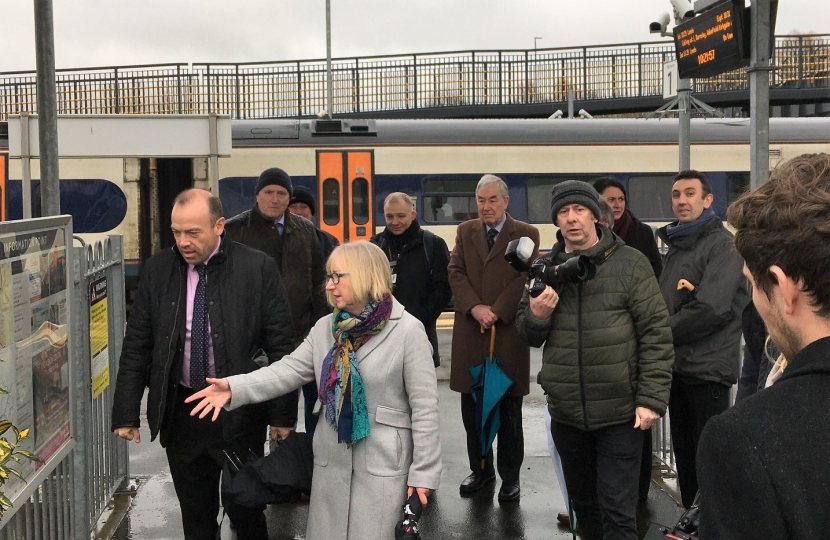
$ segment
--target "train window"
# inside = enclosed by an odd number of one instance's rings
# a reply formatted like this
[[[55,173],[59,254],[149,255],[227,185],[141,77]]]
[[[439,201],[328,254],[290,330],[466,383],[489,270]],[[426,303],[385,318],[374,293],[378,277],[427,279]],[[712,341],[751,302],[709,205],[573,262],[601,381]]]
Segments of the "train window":
[[[337,179],[331,178],[327,178],[322,184],[321,197],[322,195],[322,216],[323,222],[327,225],[337,225],[340,221],[340,185]]]
[[[475,190],[479,179],[443,179],[427,178],[424,183],[424,188],[422,218],[426,223],[446,223],[461,222],[477,217],[478,213],[475,198]]]
[[[365,225],[369,220],[369,185],[367,180],[361,177],[355,179],[352,183],[352,190],[351,194],[352,202],[352,221],[358,225]]]
[[[426,223],[438,223],[461,222],[478,217],[478,212],[475,197],[472,195],[468,196],[423,196],[423,203],[424,213],[422,217]]]
[[[552,187],[567,180],[574,180],[588,181],[588,178],[577,178],[564,176],[560,177],[546,177],[532,177],[527,180],[527,217],[529,221],[551,223],[551,211],[550,206]]]
[[[727,187],[728,191],[727,196],[727,206],[740,196],[749,190],[750,186],[750,174],[742,172],[740,173],[728,173]]]
[[[73,215],[73,233],[101,233],[110,231],[122,224],[127,212],[127,198],[121,187],[110,181],[103,179],[61,179],[60,208],[62,213]],[[8,220],[22,219],[22,182],[18,180],[9,180],[7,186]],[[37,217],[41,216],[40,201],[40,180],[32,180],[32,216]]]
[[[641,220],[649,220],[666,221],[675,219],[672,209],[671,198],[671,192],[674,181],[674,176],[665,176],[656,175],[652,176],[633,176],[628,179],[628,209]]]
[[[466,179],[427,179],[424,184],[424,193],[467,193],[474,194],[479,179],[468,180]]]

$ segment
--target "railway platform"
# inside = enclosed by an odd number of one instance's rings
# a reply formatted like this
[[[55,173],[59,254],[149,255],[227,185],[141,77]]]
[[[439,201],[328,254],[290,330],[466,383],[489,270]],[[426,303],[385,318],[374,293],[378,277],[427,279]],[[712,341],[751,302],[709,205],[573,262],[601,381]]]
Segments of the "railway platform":
[[[525,456],[521,478],[522,494],[519,503],[499,505],[494,494],[499,482],[469,498],[461,498],[458,493],[458,485],[469,473],[457,394],[448,388],[452,314],[445,314],[439,322],[439,343],[443,365],[437,369],[441,410],[441,438],[444,469],[441,484],[424,513],[421,523],[423,538],[494,540],[510,539],[533,540],[572,537],[568,529],[558,526],[555,515],[565,509],[547,447],[543,414],[544,400],[542,389],[532,381],[530,394],[525,398],[523,412]],[[149,437],[143,443],[130,446],[130,471],[135,491],[119,494],[121,511],[111,513],[107,522],[102,522],[97,537],[118,540],[170,540],[182,538],[182,532],[178,506],[164,451],[157,442],[149,443]],[[271,540],[304,539],[308,515],[308,503],[270,505],[266,512]],[[674,524],[682,512],[669,485],[653,482],[648,500],[637,512],[641,538],[651,523]],[[537,373],[541,364],[541,349],[531,349],[531,373]],[[221,538],[228,540],[236,537],[225,519]]]

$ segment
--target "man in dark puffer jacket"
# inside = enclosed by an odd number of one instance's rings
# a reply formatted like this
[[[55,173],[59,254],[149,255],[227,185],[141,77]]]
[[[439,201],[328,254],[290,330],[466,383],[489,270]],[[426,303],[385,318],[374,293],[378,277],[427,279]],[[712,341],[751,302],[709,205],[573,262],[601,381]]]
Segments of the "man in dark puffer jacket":
[[[665,413],[669,395],[673,351],[667,311],[647,257],[626,245],[606,227],[599,224],[598,194],[588,183],[568,180],[554,187],[552,198],[552,218],[560,228],[557,243],[546,257],[550,264],[559,265],[577,255],[586,255],[597,265],[595,278],[583,283],[566,283],[556,290],[548,286],[536,299],[524,294],[515,323],[520,334],[531,347],[544,345],[541,384],[548,396],[548,405],[552,420],[551,431],[562,461],[565,477],[581,533],[586,540],[637,539],[636,508],[643,433]]]

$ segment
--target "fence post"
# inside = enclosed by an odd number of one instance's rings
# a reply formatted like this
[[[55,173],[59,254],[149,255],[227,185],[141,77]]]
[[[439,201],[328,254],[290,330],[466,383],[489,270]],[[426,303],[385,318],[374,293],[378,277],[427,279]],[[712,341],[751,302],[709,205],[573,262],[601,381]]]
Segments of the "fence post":
[[[471,54],[472,65],[471,70],[471,78],[472,98],[471,105],[476,105],[476,72],[475,55],[475,51],[472,51]]]
[[[642,44],[638,44],[638,97],[643,97],[643,86],[642,82],[643,68]]]
[[[297,67],[297,108],[297,117],[298,119],[302,117],[302,88],[301,69],[301,65],[299,61],[296,63]]]
[[[412,108],[418,109],[418,78],[417,59],[417,55],[413,55],[413,73],[414,77],[413,78],[414,82],[413,87],[413,93],[414,107]]]
[[[206,81],[207,103],[207,109],[204,113],[211,113],[211,98],[210,75],[210,64],[206,64]]]
[[[90,406],[91,396],[90,390],[91,370],[89,350],[90,344],[88,339],[77,339],[75,345],[73,358],[71,359],[74,385],[74,401],[72,405],[73,423],[73,434],[78,444],[72,453],[73,475],[73,506],[72,513],[74,517],[73,538],[90,538],[90,521],[92,513],[88,490],[89,480],[89,449],[91,436],[89,425],[91,418]],[[87,304],[87,281],[85,277],[87,270],[87,251],[91,251],[91,246],[71,247],[74,252],[72,274],[73,272],[74,302],[72,317],[73,335],[78,336],[89,336],[89,310]]]
[[[108,235],[110,250],[109,259],[118,263],[107,268],[108,294],[112,301],[108,303],[109,326],[110,373],[110,390],[113,395],[120,360],[126,323],[126,296],[124,270],[123,239],[121,235]],[[116,475],[123,478],[125,482],[129,481],[129,456],[128,441],[119,438],[114,442]],[[111,410],[106,418],[111,421]],[[108,424],[105,431],[109,430]]]
[[[499,78],[498,82],[499,92],[499,105],[503,105],[503,74],[502,51],[499,51],[498,54]]]
[[[587,47],[582,47],[583,61],[583,67],[582,71],[583,81],[583,92],[582,99],[586,100],[588,95],[587,92]]]
[[[528,67],[529,57],[529,52],[527,49],[525,52],[525,59],[524,63],[525,69],[525,90],[524,103],[527,104],[529,103],[529,71]]]
[[[240,91],[239,70],[239,66],[237,63],[235,66],[235,78],[236,100],[236,119],[241,119],[240,104]]]
[[[804,71],[803,69],[804,65],[803,42],[803,37],[799,35],[798,40],[798,77],[797,88],[803,88],[804,78]]]
[[[355,67],[353,71],[353,80],[354,96],[353,100],[354,106],[354,112],[358,113],[361,111],[360,100],[360,81],[359,62],[359,58],[355,58]]]
[[[182,114],[182,108],[183,104],[182,91],[181,72],[180,65],[177,64],[176,68],[177,76],[177,99],[178,103],[177,106],[179,114]]]
[[[117,66],[114,70],[114,84],[115,96],[114,94],[115,102],[115,113],[120,115],[120,101],[119,96],[120,92],[118,74],[118,69]]]

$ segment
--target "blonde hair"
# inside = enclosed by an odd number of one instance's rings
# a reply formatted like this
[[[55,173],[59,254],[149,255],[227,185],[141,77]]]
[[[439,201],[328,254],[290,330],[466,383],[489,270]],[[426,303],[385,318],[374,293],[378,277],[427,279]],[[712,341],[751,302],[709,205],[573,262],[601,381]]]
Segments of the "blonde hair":
[[[326,265],[326,271],[330,274],[332,261],[336,259],[344,265],[345,271],[349,273],[351,288],[356,301],[366,304],[371,300],[380,301],[387,294],[391,294],[392,289],[391,272],[388,260],[382,249],[366,240],[341,245],[333,250]],[[333,295],[327,290],[327,298],[330,305],[334,306]]]

